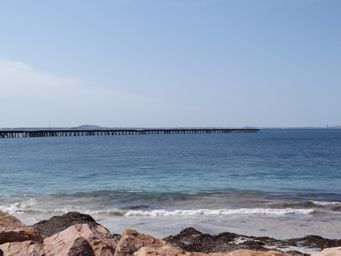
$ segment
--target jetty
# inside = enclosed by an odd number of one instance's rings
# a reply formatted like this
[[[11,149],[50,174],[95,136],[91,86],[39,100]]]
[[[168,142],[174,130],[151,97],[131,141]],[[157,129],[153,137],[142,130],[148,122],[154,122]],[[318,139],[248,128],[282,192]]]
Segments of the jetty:
[[[63,129],[51,129],[48,128],[44,129],[4,129],[0,130],[0,138],[15,138],[38,137],[57,137],[80,136],[106,136],[129,135],[150,135],[161,134],[165,135],[176,134],[202,134],[225,133],[252,133],[260,131],[256,128],[133,128],[93,129],[77,129],[73,128]]]

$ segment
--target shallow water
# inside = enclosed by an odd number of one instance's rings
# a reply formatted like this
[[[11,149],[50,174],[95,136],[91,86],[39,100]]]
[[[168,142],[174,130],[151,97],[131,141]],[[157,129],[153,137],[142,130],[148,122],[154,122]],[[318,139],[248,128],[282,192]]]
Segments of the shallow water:
[[[341,237],[341,129],[265,129],[258,133],[250,134],[211,134],[81,137],[0,139],[0,208],[17,216],[25,222],[30,223],[72,210],[88,213],[107,226],[114,232],[120,232],[125,227],[130,226],[140,230],[162,236],[174,233],[188,226],[194,226],[206,232],[214,233],[225,231],[258,235],[267,235],[285,238],[307,234],[318,234],[328,237]]]

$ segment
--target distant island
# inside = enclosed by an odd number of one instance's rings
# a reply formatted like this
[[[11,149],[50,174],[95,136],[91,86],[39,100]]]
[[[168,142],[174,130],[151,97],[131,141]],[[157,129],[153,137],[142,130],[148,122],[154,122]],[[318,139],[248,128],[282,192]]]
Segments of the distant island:
[[[93,125],[85,124],[86,125],[82,125],[75,127],[70,128],[72,129],[87,130],[96,130],[107,129],[111,129],[108,127],[102,127],[97,125]]]

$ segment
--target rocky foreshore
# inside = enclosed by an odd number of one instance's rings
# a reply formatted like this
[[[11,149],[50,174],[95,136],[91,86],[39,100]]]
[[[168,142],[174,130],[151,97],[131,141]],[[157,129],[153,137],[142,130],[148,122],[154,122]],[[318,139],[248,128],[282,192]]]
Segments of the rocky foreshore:
[[[95,221],[91,216],[75,212],[71,212],[61,216],[55,216],[48,220],[42,221],[31,226],[23,224],[16,218],[4,212],[0,212],[0,256],[7,255],[55,256],[74,256],[78,255],[91,256],[157,256],[234,256],[300,256],[304,255],[325,256],[341,256],[341,240],[326,239],[318,236],[308,236],[301,238],[282,240],[266,237],[258,237],[242,235],[227,232],[216,235],[204,234],[192,228],[185,229],[178,234],[161,239],[127,228],[122,234],[112,234],[104,227]]]

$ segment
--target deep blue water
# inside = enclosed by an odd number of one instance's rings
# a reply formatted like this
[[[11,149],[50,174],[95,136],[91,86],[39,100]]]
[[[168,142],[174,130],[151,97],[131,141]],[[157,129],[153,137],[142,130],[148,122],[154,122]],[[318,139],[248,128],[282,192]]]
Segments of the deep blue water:
[[[327,199],[341,199],[341,129],[263,129],[260,133],[242,134],[213,134],[167,135],[83,137],[22,138],[18,139],[0,139],[0,195],[43,195],[72,194],[78,192],[113,191],[119,192],[148,192],[152,193],[179,192],[256,191],[277,194],[305,195]]]

